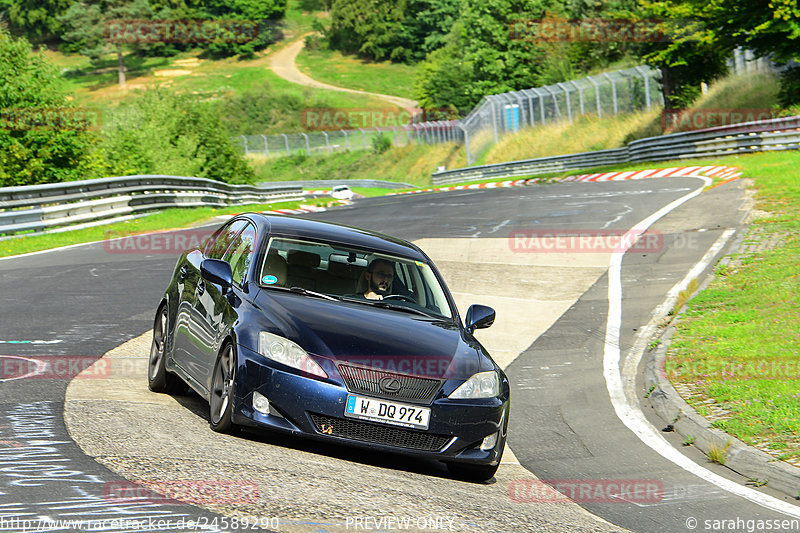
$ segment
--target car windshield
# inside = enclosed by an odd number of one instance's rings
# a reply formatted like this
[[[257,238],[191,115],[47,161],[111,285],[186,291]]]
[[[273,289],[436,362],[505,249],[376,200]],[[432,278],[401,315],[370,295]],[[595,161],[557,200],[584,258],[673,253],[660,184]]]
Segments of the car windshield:
[[[277,237],[272,237],[269,241],[259,277],[261,286],[272,288],[294,289],[296,293],[311,296],[321,296],[398,309],[436,317],[450,319],[453,315],[444,289],[428,263],[413,259],[328,243]],[[391,278],[381,289],[385,291],[381,300],[368,299],[365,295],[371,290],[368,268],[374,262],[381,265],[380,278],[376,275],[375,279]]]

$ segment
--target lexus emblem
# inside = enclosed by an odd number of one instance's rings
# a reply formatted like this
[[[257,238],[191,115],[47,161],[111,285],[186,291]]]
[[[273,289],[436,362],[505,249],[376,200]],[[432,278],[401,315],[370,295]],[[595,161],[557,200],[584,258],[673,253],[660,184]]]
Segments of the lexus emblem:
[[[395,394],[400,391],[402,385],[399,379],[394,377],[387,376],[382,378],[379,382],[379,387],[382,392],[389,394]]]

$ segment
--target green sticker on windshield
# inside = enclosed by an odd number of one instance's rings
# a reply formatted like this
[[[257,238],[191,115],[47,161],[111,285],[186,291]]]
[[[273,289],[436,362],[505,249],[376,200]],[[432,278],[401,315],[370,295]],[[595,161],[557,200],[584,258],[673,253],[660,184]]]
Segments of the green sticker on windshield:
[[[277,283],[278,279],[273,275],[267,275],[262,278],[262,282],[266,284],[273,284]]]

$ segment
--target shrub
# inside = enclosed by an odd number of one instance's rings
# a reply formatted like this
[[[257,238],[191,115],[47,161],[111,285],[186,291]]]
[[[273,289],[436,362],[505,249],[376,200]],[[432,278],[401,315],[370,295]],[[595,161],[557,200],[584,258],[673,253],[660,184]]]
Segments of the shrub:
[[[83,111],[69,106],[56,69],[42,54],[33,54],[31,45],[24,39],[14,39],[0,27],[0,186],[13,186],[68,181],[99,176],[101,166],[93,153],[98,140],[96,134],[89,130],[90,124]]]
[[[138,174],[166,174],[201,177],[234,183],[250,182],[253,177],[252,171],[229,139],[217,113],[211,106],[193,101],[186,95],[177,95],[161,89],[144,91],[130,102],[117,109],[106,122],[103,138],[103,150],[109,173],[115,175]]]
[[[372,137],[372,148],[374,152],[379,154],[385,152],[391,148],[392,144],[392,139],[387,136],[381,134],[376,137]]]

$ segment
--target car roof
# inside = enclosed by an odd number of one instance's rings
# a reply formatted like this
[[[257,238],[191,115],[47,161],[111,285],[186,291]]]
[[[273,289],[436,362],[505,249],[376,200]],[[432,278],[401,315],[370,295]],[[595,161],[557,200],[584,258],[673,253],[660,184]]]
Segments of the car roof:
[[[256,213],[248,213],[240,215],[249,218],[255,222],[260,229],[266,230],[270,235],[297,238],[304,238],[349,245],[359,248],[396,255],[427,262],[428,258],[417,246],[404,240],[380,233],[345,225],[287,215],[268,215]]]

